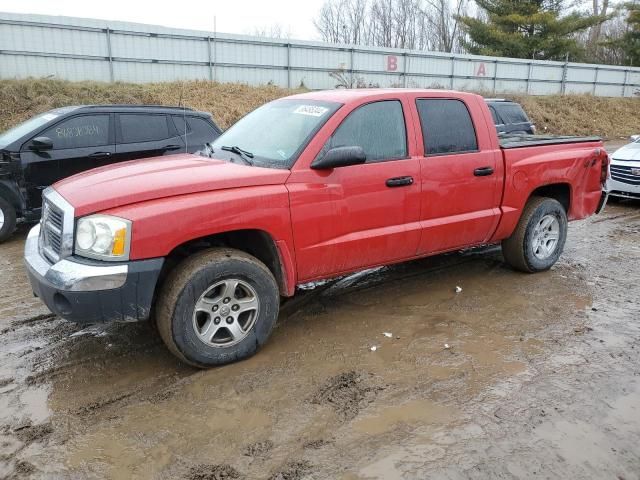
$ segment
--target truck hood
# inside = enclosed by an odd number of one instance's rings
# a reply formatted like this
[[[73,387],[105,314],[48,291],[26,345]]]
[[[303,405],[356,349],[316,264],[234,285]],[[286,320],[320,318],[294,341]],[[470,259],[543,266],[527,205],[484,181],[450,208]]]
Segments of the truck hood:
[[[80,216],[135,203],[173,196],[209,191],[252,186],[283,184],[290,174],[289,170],[263,168],[232,163],[226,161],[189,154],[181,154],[126,162],[106,166],[84,172],[55,183],[54,188],[74,207],[76,216]]]
[[[611,156],[613,160],[631,161],[636,160],[640,160],[640,142],[635,142],[624,146],[614,152]]]

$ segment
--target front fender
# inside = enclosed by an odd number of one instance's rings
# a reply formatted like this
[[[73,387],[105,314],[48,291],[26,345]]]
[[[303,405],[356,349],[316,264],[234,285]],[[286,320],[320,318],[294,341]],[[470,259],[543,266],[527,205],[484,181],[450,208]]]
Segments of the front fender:
[[[295,256],[291,226],[288,191],[283,185],[266,185],[197,193],[153,200],[116,208],[101,212],[130,219],[133,225],[130,255],[131,260],[165,257],[177,247],[192,240],[218,234],[240,230],[259,230],[268,234],[274,241],[277,247],[286,283],[286,292],[293,292],[296,283],[295,268]]]

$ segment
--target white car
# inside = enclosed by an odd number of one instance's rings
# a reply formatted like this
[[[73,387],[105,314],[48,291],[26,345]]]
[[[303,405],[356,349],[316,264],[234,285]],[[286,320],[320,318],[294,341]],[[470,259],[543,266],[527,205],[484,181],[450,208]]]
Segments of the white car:
[[[635,198],[640,199],[640,135],[634,135],[630,137],[631,143],[624,146],[615,151],[611,156],[611,161],[610,168],[611,176],[607,185],[610,195],[625,198]]]

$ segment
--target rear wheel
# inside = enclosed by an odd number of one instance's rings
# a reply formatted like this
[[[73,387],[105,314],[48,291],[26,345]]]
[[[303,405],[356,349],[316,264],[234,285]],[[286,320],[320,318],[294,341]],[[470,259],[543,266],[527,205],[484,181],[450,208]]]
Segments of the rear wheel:
[[[530,273],[547,270],[556,263],[564,247],[567,234],[567,217],[563,206],[556,200],[544,197],[533,197],[526,205],[515,231],[512,236],[502,242],[502,249],[505,260],[515,269]]]
[[[158,301],[157,316],[158,330],[167,347],[180,359],[192,365],[202,368],[229,363],[246,358],[254,354],[267,340],[277,319],[279,308],[279,291],[275,279],[266,266],[252,256],[238,250],[217,248],[200,252],[176,267],[166,279]]]
[[[1,197],[0,198],[0,243],[8,239],[15,230],[16,222],[16,212],[14,207],[8,201]]]

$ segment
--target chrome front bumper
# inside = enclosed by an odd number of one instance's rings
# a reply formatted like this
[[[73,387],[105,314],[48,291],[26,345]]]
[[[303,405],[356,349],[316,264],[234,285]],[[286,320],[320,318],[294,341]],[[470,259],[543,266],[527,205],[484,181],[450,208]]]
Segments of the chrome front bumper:
[[[610,178],[607,183],[607,188],[613,196],[627,198],[640,198],[640,185],[633,185]]]
[[[158,258],[115,264],[107,264],[75,257],[68,257],[52,264],[43,257],[39,250],[39,239],[40,225],[30,231],[25,246],[25,264],[33,291],[53,313],[68,320],[83,324],[117,321],[135,321],[149,318],[157,282],[164,262],[164,258]]]
[[[108,265],[98,265],[86,264],[67,259],[63,259],[52,265],[40,254],[39,245],[40,223],[32,228],[28,235],[25,246],[25,260],[27,267],[55,288],[62,290],[79,292],[114,289],[122,287],[126,283],[128,271],[128,264]]]

